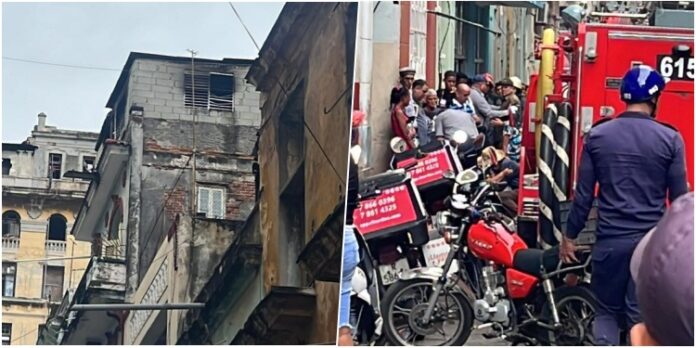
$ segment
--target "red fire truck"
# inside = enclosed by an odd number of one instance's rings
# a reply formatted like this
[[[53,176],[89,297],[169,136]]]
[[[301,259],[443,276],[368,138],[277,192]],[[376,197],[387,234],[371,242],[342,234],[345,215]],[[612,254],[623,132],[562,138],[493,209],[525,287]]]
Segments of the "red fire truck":
[[[575,185],[584,135],[595,122],[604,117],[612,117],[621,113],[625,107],[618,96],[622,77],[628,69],[637,64],[650,65],[663,74],[669,81],[659,103],[656,119],[670,124],[679,130],[685,142],[689,185],[693,190],[694,180],[694,67],[694,28],[670,28],[645,25],[607,24],[613,22],[610,18],[602,23],[579,23],[569,31],[552,33],[552,44],[540,44],[541,72],[531,77],[523,120],[523,155],[521,160],[520,187],[518,205],[518,230],[522,236],[541,235],[543,243],[554,244],[558,242],[543,236],[554,235],[548,231],[541,231],[543,207],[543,185],[539,186],[539,179],[543,174],[538,162],[544,161],[543,154],[539,154],[540,139],[534,135],[544,123],[544,117],[540,118],[539,108],[543,108],[545,114],[550,105],[566,105],[567,118],[571,126],[565,151],[569,159],[569,167],[563,179],[568,189],[566,201],[553,203],[559,207],[555,214],[567,215]],[[591,215],[585,232],[592,232],[595,226]],[[551,77],[546,86],[542,86],[545,76]],[[554,53],[546,55],[544,62],[544,50]],[[538,95],[540,89],[546,91]],[[541,99],[543,105],[537,105]]]

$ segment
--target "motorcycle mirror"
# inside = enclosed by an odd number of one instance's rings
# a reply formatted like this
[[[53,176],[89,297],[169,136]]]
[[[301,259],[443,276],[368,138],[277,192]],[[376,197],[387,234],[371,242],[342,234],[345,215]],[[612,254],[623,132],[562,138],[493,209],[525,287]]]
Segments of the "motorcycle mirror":
[[[455,181],[456,179],[457,184],[462,185],[475,182],[478,178],[478,174],[473,170],[469,169],[467,169],[457,175]]]
[[[361,146],[359,145],[354,145],[350,150],[350,154],[354,162],[357,163],[359,162],[359,159],[361,155]]]
[[[458,130],[453,134],[452,139],[455,142],[459,144],[463,144],[467,142],[468,138],[468,137],[467,133],[461,130]]]
[[[399,137],[395,137],[391,139],[390,143],[390,147],[394,153],[400,154],[401,153],[405,152],[407,148],[407,144],[405,140],[403,138]]]

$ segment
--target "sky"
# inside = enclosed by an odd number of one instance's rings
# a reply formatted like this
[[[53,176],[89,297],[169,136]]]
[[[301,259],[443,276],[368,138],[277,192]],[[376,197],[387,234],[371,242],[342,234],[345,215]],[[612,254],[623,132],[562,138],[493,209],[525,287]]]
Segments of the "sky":
[[[47,116],[47,125],[65,129],[99,132],[102,123],[107,111],[105,104],[131,51],[179,56],[189,56],[187,49],[197,50],[199,58],[256,58],[257,50],[227,2],[210,3],[2,3],[2,142],[20,142],[26,139],[37,122],[37,115],[43,111]],[[234,3],[235,7],[257,42],[261,47],[281,11],[283,2],[271,3]],[[27,60],[66,65],[94,67],[99,69],[82,69],[17,61],[12,59]]]

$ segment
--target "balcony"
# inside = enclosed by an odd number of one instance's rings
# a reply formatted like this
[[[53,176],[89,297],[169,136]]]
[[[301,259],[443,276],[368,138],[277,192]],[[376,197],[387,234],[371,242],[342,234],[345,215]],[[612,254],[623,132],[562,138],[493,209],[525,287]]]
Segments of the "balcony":
[[[3,237],[2,240],[2,251],[5,252],[10,252],[15,251],[20,248],[19,247],[20,243],[20,239],[16,237]]]
[[[98,154],[98,161],[97,166],[98,180],[92,181],[85,195],[85,199],[79,213],[74,226],[72,232],[76,239],[82,241],[91,241],[92,237],[93,231],[97,230],[99,225],[104,222],[100,219],[102,213],[110,203],[113,190],[117,184],[121,182],[121,174],[126,166],[129,156],[129,145],[115,142],[105,142]]]
[[[114,332],[118,325],[118,321],[106,311],[88,311],[82,312],[70,311],[70,307],[77,304],[94,304],[123,303],[125,299],[126,265],[124,260],[105,256],[96,256],[91,259],[79,284],[75,290],[66,292],[59,307],[53,311],[47,321],[46,328],[39,334],[39,343],[46,342],[58,344],[82,345],[104,337],[106,333]]]
[[[82,198],[90,182],[71,179],[53,179],[37,177],[32,178],[9,176],[3,176],[3,191],[20,194],[32,194],[43,195],[56,194],[65,195],[76,198]]]
[[[48,255],[64,255],[66,250],[66,243],[65,241],[55,240],[47,240],[45,243],[45,249]]]

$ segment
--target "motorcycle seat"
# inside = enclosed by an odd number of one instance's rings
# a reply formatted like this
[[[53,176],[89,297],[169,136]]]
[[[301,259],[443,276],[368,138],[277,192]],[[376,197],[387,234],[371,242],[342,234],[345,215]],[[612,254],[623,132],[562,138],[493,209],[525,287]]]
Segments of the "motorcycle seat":
[[[513,259],[513,267],[514,269],[540,278],[542,274],[542,264],[543,264],[545,272],[550,272],[557,269],[560,261],[559,248],[557,246],[545,250],[532,248],[519,250],[515,255]]]

